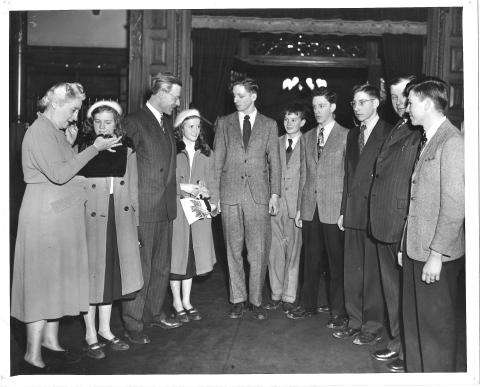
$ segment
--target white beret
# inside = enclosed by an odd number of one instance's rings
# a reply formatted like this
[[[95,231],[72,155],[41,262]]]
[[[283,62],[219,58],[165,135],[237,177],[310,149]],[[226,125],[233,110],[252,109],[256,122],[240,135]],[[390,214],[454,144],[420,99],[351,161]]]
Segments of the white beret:
[[[120,105],[116,102],[111,100],[100,100],[91,105],[87,112],[87,118],[91,118],[92,112],[97,108],[101,106],[107,106],[115,110],[121,116],[123,111]]]
[[[201,118],[201,116],[198,110],[196,109],[187,109],[182,111],[177,115],[177,116],[174,123],[174,127],[176,128],[178,127],[188,118],[196,117]]]

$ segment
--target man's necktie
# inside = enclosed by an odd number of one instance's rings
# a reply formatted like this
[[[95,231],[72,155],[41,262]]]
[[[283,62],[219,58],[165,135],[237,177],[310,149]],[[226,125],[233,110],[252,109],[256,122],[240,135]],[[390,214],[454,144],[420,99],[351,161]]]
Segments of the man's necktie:
[[[421,138],[418,146],[417,153],[416,161],[417,163],[419,159],[422,151],[427,141],[425,131],[422,127],[421,132]]]
[[[251,126],[250,119],[249,115],[245,115],[243,125],[243,138],[244,146],[245,150],[247,148],[251,133]]]
[[[160,115],[159,120],[159,124],[163,132],[165,132],[163,121],[163,115],[164,114]]]
[[[292,139],[288,139],[288,147],[286,149],[286,163],[288,164],[289,161],[293,151],[292,144],[293,146],[293,141]]]
[[[324,145],[324,129],[325,128],[321,127],[317,138],[317,155],[319,160],[321,155]]]
[[[358,139],[359,153],[360,154],[361,154],[365,145],[365,137],[364,133],[366,129],[366,125],[364,124],[363,123],[360,127],[360,131]]]

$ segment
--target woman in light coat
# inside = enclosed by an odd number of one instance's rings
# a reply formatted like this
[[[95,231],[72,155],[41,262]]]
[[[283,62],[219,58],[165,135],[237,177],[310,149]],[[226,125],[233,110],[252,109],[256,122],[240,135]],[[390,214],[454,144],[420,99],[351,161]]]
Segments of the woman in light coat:
[[[113,350],[127,350],[129,345],[111,332],[110,321],[112,302],[138,291],[143,285],[137,229],[138,223],[138,199],[136,154],[129,146],[129,138],[122,137],[122,146],[116,148],[114,152],[102,152],[88,163],[79,173],[87,178],[86,188],[87,196],[85,211],[87,241],[89,261],[90,306],[88,312],[84,317],[86,328],[86,355],[95,359],[105,358],[105,353],[98,339],[109,346]],[[103,100],[95,103],[89,108],[83,135],[80,141],[80,149],[87,146],[98,136],[108,137],[114,135],[120,137],[124,135],[121,124],[122,109],[117,102]],[[95,330],[95,317],[97,306],[99,311],[99,330]]]
[[[74,150],[66,135],[76,137],[75,121],[86,95],[81,84],[64,82],[52,86],[39,103],[40,112],[36,121],[28,128],[22,143],[22,163],[24,179],[27,184],[20,211],[15,251],[11,297],[11,316],[26,323],[27,344],[23,367],[27,373],[44,373],[46,369],[42,354],[42,346],[48,355],[71,362],[75,357],[61,346],[58,340],[58,318],[67,315],[75,315],[88,310],[88,259],[85,232],[84,205],[85,201],[84,178],[75,176],[80,169],[100,151],[113,147],[119,142],[116,137],[108,139],[99,138],[79,153]]]
[[[176,129],[177,143],[177,167],[176,171],[177,185],[177,217],[173,223],[172,256],[171,263],[170,284],[173,296],[173,306],[177,317],[183,322],[202,319],[199,311],[191,305],[190,296],[193,276],[203,275],[211,271],[216,260],[211,227],[211,219],[207,217],[200,219],[189,225],[181,204],[180,199],[186,197],[200,197],[206,200],[209,215],[215,214],[218,201],[218,194],[211,190],[214,186],[213,182],[214,162],[213,153],[201,136],[200,113],[195,109],[183,110],[178,116],[174,125]]]

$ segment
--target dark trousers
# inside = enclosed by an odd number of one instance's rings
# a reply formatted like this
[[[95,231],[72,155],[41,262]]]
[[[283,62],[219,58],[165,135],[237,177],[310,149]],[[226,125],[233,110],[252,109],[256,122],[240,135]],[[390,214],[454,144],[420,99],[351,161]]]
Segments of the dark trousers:
[[[464,263],[464,258],[453,261],[443,263],[440,275],[440,281],[428,284],[421,279],[424,262],[412,260],[404,252],[403,257],[403,321],[405,345],[404,352],[406,368],[407,372],[454,372],[456,368],[456,343],[457,335],[456,318],[457,294],[459,277]]]
[[[344,277],[345,291],[345,305],[349,318],[349,326],[366,332],[377,333],[382,330],[384,318],[384,306],[376,246],[375,242],[367,234],[366,230],[358,230],[345,228],[345,235]]]
[[[343,232],[338,228],[337,224],[328,224],[320,222],[317,209],[316,208],[312,221],[303,221],[303,225],[302,229],[304,244],[304,280],[302,290],[302,302],[305,308],[316,308],[319,291],[320,282],[322,274],[322,268],[328,267],[329,275],[329,292],[332,315],[345,315],[343,272],[344,270],[343,264],[344,257],[343,251],[344,241]]]
[[[142,222],[138,228],[139,234],[139,239],[141,244],[140,253],[144,284],[143,288],[137,293],[135,299],[123,302],[122,307],[122,315],[126,329],[133,331],[142,331],[144,323],[163,318],[166,314],[163,310],[163,306],[169,282],[171,260],[172,238],[172,221],[161,221],[148,223]]]
[[[397,254],[399,245],[398,243],[383,243],[377,241],[376,245],[382,285],[388,316],[391,339],[387,344],[387,348],[402,355],[400,335],[400,310],[401,306],[400,299],[400,294],[401,268],[398,264],[398,258]]]

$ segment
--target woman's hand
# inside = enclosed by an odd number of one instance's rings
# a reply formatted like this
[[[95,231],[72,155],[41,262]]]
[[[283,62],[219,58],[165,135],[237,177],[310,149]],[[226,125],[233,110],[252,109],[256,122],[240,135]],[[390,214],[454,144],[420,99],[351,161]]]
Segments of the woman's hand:
[[[95,147],[99,152],[105,150],[107,150],[111,152],[115,152],[115,150],[111,148],[117,147],[122,145],[119,141],[123,138],[121,137],[116,137],[116,136],[109,138],[103,138],[105,137],[98,136],[95,140],[93,144]]]
[[[76,139],[78,133],[78,129],[76,125],[75,124],[68,126],[65,130],[65,135],[67,140],[70,145],[73,145]]]

